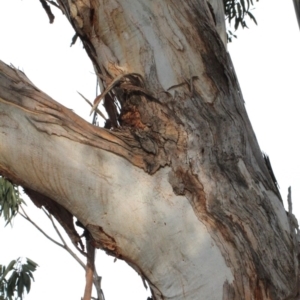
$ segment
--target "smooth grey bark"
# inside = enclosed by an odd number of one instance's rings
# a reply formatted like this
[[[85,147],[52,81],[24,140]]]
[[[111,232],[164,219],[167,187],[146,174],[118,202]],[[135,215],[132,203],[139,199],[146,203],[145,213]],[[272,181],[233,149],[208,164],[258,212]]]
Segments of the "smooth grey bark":
[[[118,128],[102,129],[90,125],[48,97],[30,83],[23,73],[0,64],[0,173],[17,183],[54,201],[80,220],[89,231],[94,239],[94,245],[127,262],[148,281],[154,299],[296,299],[299,294],[299,266],[298,247],[295,232],[283,207],[281,198],[267,169],[246,112],[232,65],[221,38],[224,33],[224,26],[216,27],[212,13],[206,1],[113,0],[109,1],[83,0],[57,1],[82,41],[108,96],[116,96],[121,105]],[[220,1],[210,1],[215,10]]]

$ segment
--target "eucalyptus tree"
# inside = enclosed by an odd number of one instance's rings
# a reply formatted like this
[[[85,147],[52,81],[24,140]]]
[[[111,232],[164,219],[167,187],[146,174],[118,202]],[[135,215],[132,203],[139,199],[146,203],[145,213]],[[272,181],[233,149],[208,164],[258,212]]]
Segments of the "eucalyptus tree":
[[[37,205],[46,207],[64,227],[74,243],[80,243],[80,238],[73,226],[73,217],[77,218],[91,237],[91,244],[126,262],[138,272],[150,287],[153,299],[295,299],[299,293],[299,247],[297,239],[298,227],[291,211],[286,212],[266,158],[262,155],[244,106],[244,102],[226,46],[225,10],[222,0],[188,0],[184,1],[150,0],[59,0],[50,2],[63,11],[76,32],[73,42],[80,38],[94,66],[102,91],[92,105],[92,114],[102,102],[107,113],[104,129],[86,122],[42,92],[21,71],[0,63],[0,173],[11,181],[24,187],[26,192]],[[54,17],[46,1],[41,1],[51,21]]]

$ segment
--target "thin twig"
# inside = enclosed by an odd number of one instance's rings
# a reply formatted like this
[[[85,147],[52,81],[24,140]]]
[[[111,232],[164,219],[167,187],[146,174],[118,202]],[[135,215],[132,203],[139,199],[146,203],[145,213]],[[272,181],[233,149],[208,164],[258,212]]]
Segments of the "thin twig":
[[[50,214],[42,207],[43,212],[45,213],[50,220],[52,224],[52,225],[60,239],[64,245],[65,246],[67,246],[67,244],[62,236],[60,232],[55,224],[51,214]]]
[[[31,219],[27,214],[21,204],[20,206],[23,212],[23,214],[20,212],[18,212],[22,217],[28,221],[40,231],[44,236],[57,245],[63,248],[65,247],[63,246],[65,245],[61,244],[52,238],[45,232],[34,222]]]
[[[56,232],[60,238],[66,249],[67,248],[71,250],[69,251],[72,251],[67,244],[63,238],[60,232],[55,224],[51,214],[48,212],[42,207],[42,209],[43,211],[50,220]],[[73,243],[77,250],[84,256],[86,256],[86,253],[79,248],[75,243]]]
[[[107,120],[107,119],[101,111],[97,108],[96,107],[96,111],[106,122]],[[79,92],[78,93],[92,108],[93,106],[93,104]]]
[[[61,7],[55,2],[50,0],[46,0],[47,2],[61,10]]]
[[[52,221],[52,223],[57,233],[61,239],[63,243],[64,244],[61,244],[52,238],[46,233],[34,222],[31,219],[25,211],[21,204],[21,206],[20,206],[24,214],[24,216],[20,211],[19,214],[33,225],[47,238],[55,244],[66,250],[85,270],[85,265],[75,253],[71,250],[62,237],[56,226]],[[50,218],[51,221],[51,217],[48,216],[48,213],[45,214]],[[44,209],[43,210],[45,213]]]
[[[41,4],[48,16],[50,24],[52,24],[54,21],[55,16],[53,14],[51,10],[51,8],[47,3],[45,0],[40,0]]]
[[[63,238],[60,232],[55,224],[53,219],[51,215],[43,208],[42,209],[43,211],[50,220],[54,228],[61,240],[63,244],[61,244],[52,238],[44,231],[34,222],[32,220],[28,215],[22,205],[20,205],[20,207],[23,213],[19,212],[18,212],[22,217],[28,221],[41,232],[44,236],[55,244],[64,249],[82,266],[84,270],[86,269],[86,265],[84,263],[71,249],[67,244]],[[93,280],[98,296],[98,300],[105,300],[103,292],[101,288],[101,277],[98,276],[96,269],[94,269]]]
[[[67,244],[61,234],[57,227],[58,226],[56,226],[51,214],[49,214],[43,207],[42,209],[46,215],[47,215],[51,222],[56,232],[64,245],[64,249],[71,255],[72,255],[75,260],[85,269],[86,267],[85,265],[80,259],[71,249]]]

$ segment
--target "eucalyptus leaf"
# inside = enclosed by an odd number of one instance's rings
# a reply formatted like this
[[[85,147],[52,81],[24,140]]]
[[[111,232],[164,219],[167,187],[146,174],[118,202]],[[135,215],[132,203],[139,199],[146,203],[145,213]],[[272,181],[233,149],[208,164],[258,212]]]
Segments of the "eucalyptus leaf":
[[[4,268],[4,271],[0,280],[0,284],[1,282],[10,271],[13,270],[14,265],[16,264],[16,260],[12,260],[7,267],[8,268]]]
[[[18,297],[22,299],[23,294],[24,290],[24,284],[23,277],[19,275],[17,283],[17,293]]]
[[[247,17],[257,25],[257,21],[253,15],[250,11],[254,8],[254,1],[252,0],[223,0],[225,14],[225,18],[229,27],[233,22],[233,26],[236,31],[239,27],[246,28],[248,28],[247,21],[246,23]],[[227,28],[227,36],[228,42],[231,42],[233,37],[238,37],[235,35],[233,35],[231,31]]]
[[[7,300],[22,300],[24,296],[26,290],[27,294],[31,288],[31,281],[34,280],[32,273],[36,270],[37,264],[29,258],[26,258],[26,262],[24,264],[24,259],[18,258],[17,260],[13,260],[7,267],[0,265],[0,299]],[[12,271],[9,278],[6,278],[10,271]]]
[[[0,177],[0,216],[4,216],[3,217],[6,222],[5,227],[9,222],[10,224],[12,220],[16,215],[18,213],[19,207],[22,203],[25,203],[23,199],[20,196],[20,194],[17,186],[12,183],[8,180],[3,177]]]

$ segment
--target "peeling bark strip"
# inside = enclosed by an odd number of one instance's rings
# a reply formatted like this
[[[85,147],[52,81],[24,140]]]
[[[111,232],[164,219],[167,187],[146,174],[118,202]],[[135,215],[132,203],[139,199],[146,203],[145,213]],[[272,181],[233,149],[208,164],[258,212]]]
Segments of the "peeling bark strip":
[[[220,23],[221,0],[210,0],[216,19],[217,29],[206,1],[144,0],[57,0],[81,39],[103,85],[107,110],[111,112],[109,130],[97,128],[88,124],[40,91],[19,71],[0,64],[0,173],[20,184],[54,200],[79,219],[90,232],[97,246],[106,250],[110,254],[125,260],[148,281],[154,299],[214,299],[297,299],[299,267],[298,246],[276,189],[263,158],[246,112],[232,65],[220,37],[224,35],[224,20]],[[114,103],[120,103],[120,113],[114,112]]]
[[[124,130],[121,132],[114,132],[98,129],[79,118],[70,110],[60,105],[35,87],[26,77],[24,73],[19,70],[13,69],[1,62],[0,69],[0,79],[3,83],[1,94],[3,104],[7,103],[7,99],[12,99],[13,105],[26,112],[26,120],[39,131],[44,132],[50,135],[63,136],[77,142],[86,144],[103,149],[124,157],[134,164],[145,169],[149,169],[148,164],[152,166],[156,158],[151,158],[149,162],[144,160],[143,153],[138,141],[136,141],[129,130]],[[3,111],[3,118],[7,118],[7,114]],[[156,164],[156,169],[160,166]]]

